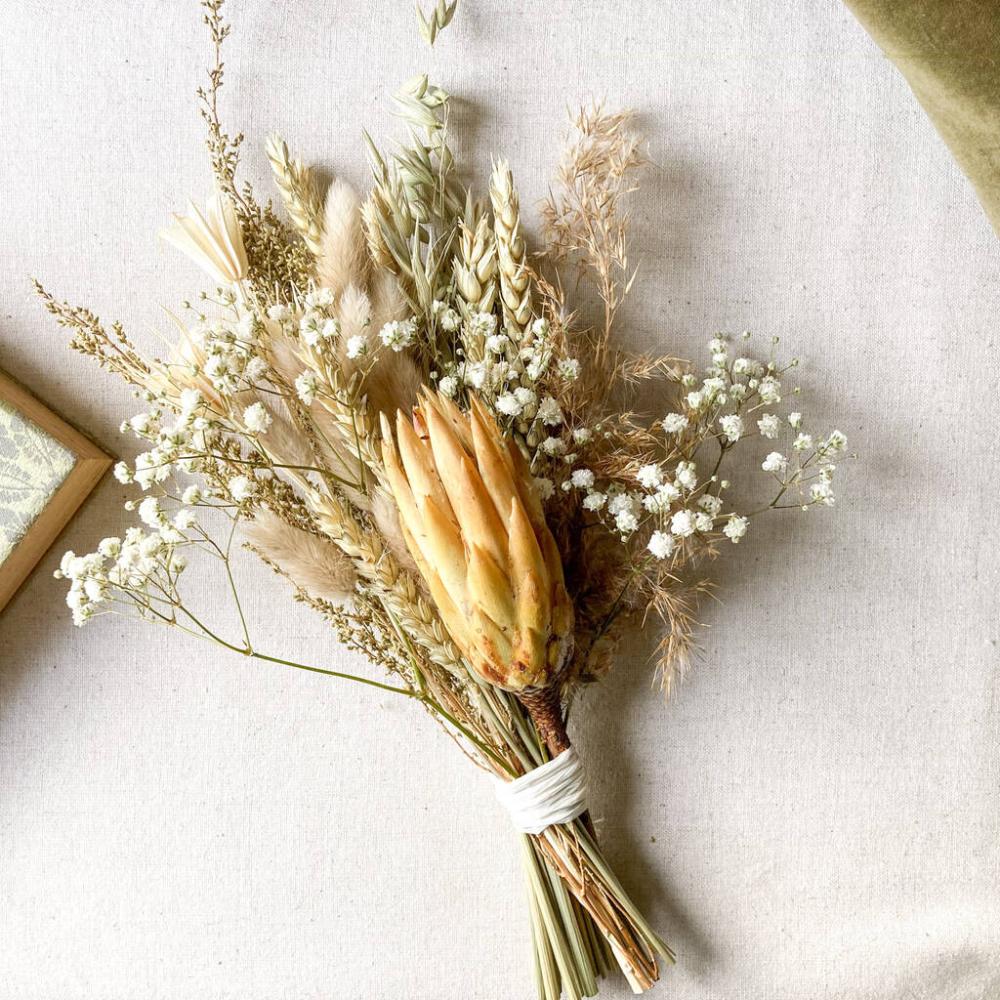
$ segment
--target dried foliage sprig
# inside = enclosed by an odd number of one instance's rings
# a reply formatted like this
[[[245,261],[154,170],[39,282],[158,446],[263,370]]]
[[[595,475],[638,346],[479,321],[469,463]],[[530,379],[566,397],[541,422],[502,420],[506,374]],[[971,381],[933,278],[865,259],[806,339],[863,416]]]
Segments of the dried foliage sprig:
[[[433,46],[437,38],[438,33],[450,24],[457,7],[458,0],[453,0],[449,3],[445,0],[438,0],[429,16],[425,16],[419,2],[415,5],[420,34],[429,45]]]
[[[317,191],[311,171],[298,160],[290,158],[287,145],[280,137],[272,136],[266,143],[266,151],[275,181],[282,196],[286,210],[310,251],[317,257],[323,253],[323,203]]]
[[[237,180],[242,135],[230,136],[220,123],[222,0],[204,0],[214,60],[200,98],[216,194],[176,220],[166,236],[205,270],[217,286],[176,317],[177,340],[165,359],[142,356],[117,323],[108,329],[88,310],[59,302],[38,285],[46,309],[72,333],[71,345],[135,387],[146,407],[123,424],[146,448],[114,474],[143,492],[128,504],[142,522],[83,556],[67,553],[58,572],[70,581],[68,601],[77,625],[105,614],[129,613],[210,641],[249,658],[360,682],[420,704],[477,765],[504,782],[526,774],[569,748],[564,708],[581,686],[605,677],[630,624],[654,619],[663,628],[658,660],[665,688],[696,642],[698,600],[712,587],[704,568],[722,545],[740,543],[753,517],[772,510],[829,507],[843,434],[812,431],[800,411],[779,412],[797,361],[757,360],[724,335],[712,337],[705,371],[673,357],[633,357],[616,342],[617,322],[636,275],[628,257],[629,199],[644,159],[631,114],[583,109],[542,215],[547,244],[530,257],[522,230],[520,202],[509,163],[496,161],[482,198],[461,184],[448,140],[448,95],[422,75],[404,85],[393,100],[410,138],[388,156],[366,135],[374,181],[364,198],[339,179],[322,195],[311,172],[276,138],[266,148],[291,226]],[[522,838],[539,993],[544,1000],[595,995],[599,978],[617,965],[638,992],[650,988],[673,955],[628,897],[603,856],[587,813]],[[365,654],[387,679],[349,674],[258,650],[231,564],[240,538],[330,625],[340,644]],[[189,564],[216,571],[230,599],[235,635],[215,626],[185,598]],[[769,491],[753,502],[736,498],[727,475],[735,453],[753,440],[775,442],[759,466]],[[564,290],[566,268],[578,269],[596,291],[602,319],[586,328]],[[632,411],[638,384],[657,386],[664,409],[648,419]],[[430,43],[451,20],[456,5],[442,2],[421,22]]]

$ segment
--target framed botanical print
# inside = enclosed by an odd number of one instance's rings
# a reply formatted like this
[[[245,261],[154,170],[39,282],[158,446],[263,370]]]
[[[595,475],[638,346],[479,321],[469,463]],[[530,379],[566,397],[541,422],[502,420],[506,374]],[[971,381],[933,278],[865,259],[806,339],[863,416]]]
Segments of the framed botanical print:
[[[4,607],[110,466],[112,460],[100,448],[54,413],[10,377],[0,370],[0,610]]]

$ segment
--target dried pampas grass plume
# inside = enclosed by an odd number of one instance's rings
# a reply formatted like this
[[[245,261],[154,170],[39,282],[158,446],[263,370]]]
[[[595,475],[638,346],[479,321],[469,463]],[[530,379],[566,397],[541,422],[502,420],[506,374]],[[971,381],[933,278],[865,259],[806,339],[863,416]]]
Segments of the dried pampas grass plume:
[[[354,592],[357,576],[352,562],[334,543],[323,537],[289,525],[271,511],[261,510],[243,529],[249,546],[274,568],[311,597],[339,605],[348,600]]]
[[[355,190],[343,180],[335,179],[328,190],[325,202],[323,236],[317,257],[317,279],[320,285],[328,288],[338,294],[342,292],[350,285],[364,288],[368,266],[368,255],[361,213],[361,202]]]

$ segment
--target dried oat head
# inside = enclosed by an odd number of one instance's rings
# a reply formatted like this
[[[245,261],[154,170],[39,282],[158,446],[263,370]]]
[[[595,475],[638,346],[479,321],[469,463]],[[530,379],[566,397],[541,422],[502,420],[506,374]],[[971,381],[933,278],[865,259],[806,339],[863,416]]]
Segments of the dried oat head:
[[[573,609],[565,587],[562,563],[525,461],[514,443],[504,439],[498,425],[476,397],[465,414],[450,399],[425,389],[411,416],[397,411],[395,436],[388,420],[383,416],[383,455],[389,483],[398,505],[404,537],[448,629],[474,669],[486,681],[524,697],[527,704],[533,692],[553,689],[571,650]]]

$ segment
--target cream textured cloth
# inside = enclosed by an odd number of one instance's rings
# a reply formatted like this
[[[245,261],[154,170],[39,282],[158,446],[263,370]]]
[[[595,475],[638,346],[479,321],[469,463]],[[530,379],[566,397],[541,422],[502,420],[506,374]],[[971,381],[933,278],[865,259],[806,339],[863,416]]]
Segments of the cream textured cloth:
[[[264,136],[278,129],[304,158],[363,183],[362,126],[383,137],[393,128],[385,93],[425,66],[455,95],[456,148],[481,173],[499,151],[511,158],[527,210],[547,189],[568,104],[591,95],[640,109],[654,163],[635,208],[639,289],[625,312],[633,345],[698,354],[716,329],[777,334],[802,358],[803,410],[844,430],[863,458],[847,470],[836,509],[761,522],[717,564],[723,602],[706,605],[703,655],[667,706],[639,658],[627,656],[574,722],[600,832],[618,871],[680,956],[656,995],[681,1000],[982,1000],[1000,995],[998,592],[997,244],[967,182],[897,72],[839,2],[466,1],[432,54],[419,44],[410,3],[234,2],[224,119],[247,133],[246,175],[265,183]],[[79,632],[70,627],[53,551],[0,619],[0,995],[7,1000],[518,1000],[534,996],[517,840],[490,787],[415,706],[329,680],[246,662],[152,627],[108,618]],[[74,4],[40,0],[0,10],[0,71],[4,132],[0,155],[0,364],[114,450],[133,447],[115,429],[133,404],[123,388],[71,353],[32,297],[27,275],[126,324],[149,350],[165,314],[200,281],[192,266],[153,236],[172,211],[210,184],[192,92],[210,55],[195,3],[121,0]],[[363,671],[269,573],[248,562],[244,576],[258,647]],[[58,546],[84,551],[123,526],[124,489],[109,478],[76,518]],[[610,1000],[631,995],[620,979],[602,992]]]

